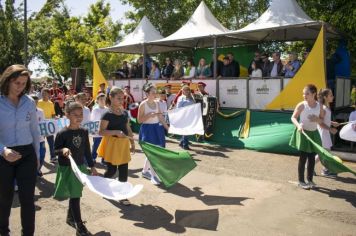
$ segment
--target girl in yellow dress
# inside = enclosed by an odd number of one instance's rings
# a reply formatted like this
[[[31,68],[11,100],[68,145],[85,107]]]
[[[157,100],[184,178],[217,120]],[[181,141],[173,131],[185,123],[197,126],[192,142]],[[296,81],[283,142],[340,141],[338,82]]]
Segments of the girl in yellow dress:
[[[98,155],[104,158],[107,165],[107,169],[103,176],[107,178],[112,178],[118,169],[118,180],[121,182],[127,182],[128,174],[128,164],[131,159],[130,151],[134,154],[135,146],[133,139],[132,140],[133,134],[129,122],[128,113],[123,109],[124,93],[120,88],[113,87],[110,92],[107,100],[107,104],[109,108],[109,111],[103,114],[100,122],[99,135],[104,136],[98,148]],[[125,205],[130,205],[129,201],[127,199],[119,201]]]

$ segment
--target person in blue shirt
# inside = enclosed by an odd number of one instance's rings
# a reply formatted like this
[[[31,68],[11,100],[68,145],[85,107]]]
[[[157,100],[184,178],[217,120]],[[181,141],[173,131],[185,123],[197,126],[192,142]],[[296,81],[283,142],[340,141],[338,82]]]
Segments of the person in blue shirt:
[[[194,97],[193,97],[189,86],[188,85],[184,85],[182,88],[182,96],[179,97],[177,101],[177,108],[185,107],[191,105],[195,103]],[[190,150],[189,146],[189,142],[187,136],[182,136],[180,142],[179,146],[186,150]]]
[[[9,220],[14,193],[14,181],[16,180],[18,187],[18,192],[21,208],[21,216],[22,234],[27,236],[34,235],[35,225],[35,212],[34,197],[36,178],[39,160],[39,152],[40,136],[35,102],[27,94],[31,88],[30,73],[26,67],[22,65],[12,65],[5,70],[0,79],[0,163],[0,235],[9,235]]]
[[[283,70],[286,78],[293,78],[301,66],[301,65],[300,61],[299,61],[296,53],[292,52],[289,55],[289,59],[288,63],[284,66]]]

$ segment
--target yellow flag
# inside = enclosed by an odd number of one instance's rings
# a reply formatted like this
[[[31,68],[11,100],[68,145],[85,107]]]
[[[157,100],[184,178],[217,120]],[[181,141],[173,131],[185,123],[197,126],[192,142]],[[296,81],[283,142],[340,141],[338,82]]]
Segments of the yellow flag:
[[[100,68],[97,62],[96,56],[94,53],[93,58],[93,98],[95,99],[97,95],[100,88],[100,84],[105,83],[105,89],[107,88],[108,84],[100,69]]]
[[[251,113],[250,115],[250,110],[246,110],[245,121],[245,122],[242,129],[240,134],[240,138],[243,138],[244,139],[249,137],[250,127],[250,119]]]
[[[317,39],[313,47],[306,60],[295,76],[291,80],[279,95],[275,97],[273,101],[266,106],[266,110],[283,109],[294,109],[297,104],[302,100],[302,91],[304,87],[308,84],[314,84],[318,89],[326,88],[325,68],[324,41],[324,30],[322,26],[319,34]]]

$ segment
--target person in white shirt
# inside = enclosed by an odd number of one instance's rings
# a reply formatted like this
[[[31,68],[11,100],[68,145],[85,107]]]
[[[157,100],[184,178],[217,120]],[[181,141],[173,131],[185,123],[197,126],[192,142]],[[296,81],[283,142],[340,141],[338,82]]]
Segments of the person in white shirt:
[[[167,113],[168,109],[167,102],[166,103],[167,98],[165,90],[161,89],[163,90],[158,90],[158,98],[156,99],[158,103],[159,107],[163,117],[164,117],[166,122],[167,122],[168,118],[168,114]]]
[[[356,103],[354,105],[355,107],[355,111],[351,112],[349,118],[349,122],[353,122],[353,123],[352,127],[355,132],[356,130]]]
[[[332,91],[330,89],[326,88],[327,89],[321,89],[318,94],[318,100],[324,111],[324,118],[323,122],[324,124],[323,126],[318,124],[318,129],[321,139],[322,143],[322,147],[326,149],[326,150],[330,150],[333,145],[331,137],[331,134],[335,135],[338,131],[335,127],[339,127],[339,123],[331,120],[332,116],[332,113],[330,108],[330,104],[333,102],[334,98]],[[325,177],[336,177],[337,175],[338,174],[330,172],[325,166],[322,170],[321,175]],[[318,154],[316,158],[316,164],[319,160]]]
[[[109,109],[105,106],[106,96],[104,93],[101,93],[97,95],[96,100],[97,106],[93,109],[91,113],[90,120],[93,122],[100,121],[102,117]],[[102,139],[102,136],[98,135],[93,135],[92,157],[94,162],[95,162],[97,157],[97,150],[100,143]]]
[[[172,85],[169,84],[165,86],[165,91],[167,99],[166,100],[168,109],[169,108],[170,108],[172,104],[176,97],[176,94],[172,94],[171,89]]]
[[[89,122],[90,120],[90,110],[86,105],[87,101],[87,97],[85,93],[78,93],[75,97],[75,101],[79,103],[83,106],[83,119],[81,125],[82,125]]]
[[[356,111],[352,111],[354,112],[351,112],[349,118],[349,122],[354,121],[356,121]]]
[[[251,64],[251,69],[252,69],[250,77],[253,78],[262,78],[262,71],[260,63],[256,63],[256,61],[253,61]]]
[[[43,174],[41,170],[42,167],[44,162],[46,152],[45,141],[44,136],[40,135],[39,138],[40,144],[39,151],[40,157],[39,161],[39,165],[37,173],[38,176],[42,178]],[[45,118],[43,110],[40,108],[36,107],[36,111],[38,122],[41,122],[45,120]],[[35,102],[36,106],[40,98],[35,95],[32,95],[31,97]]]
[[[183,79],[193,79],[195,76],[196,66],[195,68],[194,61],[192,59],[188,59],[187,62],[186,69],[185,67]]]

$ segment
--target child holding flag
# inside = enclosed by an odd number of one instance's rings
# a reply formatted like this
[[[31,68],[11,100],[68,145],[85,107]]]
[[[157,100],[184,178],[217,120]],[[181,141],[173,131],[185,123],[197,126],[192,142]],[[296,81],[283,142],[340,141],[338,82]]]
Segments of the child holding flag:
[[[84,156],[86,157],[86,161],[91,170],[92,175],[97,175],[97,172],[90,154],[90,147],[88,133],[86,129],[80,127],[83,117],[83,110],[82,105],[76,102],[73,102],[66,105],[66,116],[70,122],[69,126],[59,131],[55,139],[55,152],[59,157],[58,159],[59,165],[57,172],[54,197],[58,199],[65,199],[69,198],[69,205],[66,222],[69,225],[76,228],[76,235],[84,236],[91,235],[84,224],[81,217],[80,203],[80,199],[82,195],[83,185],[77,178],[71,168],[69,157],[70,154],[82,172],[87,172],[86,166],[84,164]]]
[[[108,170],[104,174],[104,178],[112,178],[118,170],[119,174],[118,178],[120,182],[127,182],[128,176],[128,164],[131,159],[130,150],[133,154],[135,151],[135,144],[133,138],[132,140],[133,134],[130,125],[127,111],[123,109],[124,98],[125,94],[120,88],[114,87],[111,90],[107,99],[107,104],[110,110],[103,114],[100,122],[99,135],[103,136],[102,140],[98,148],[98,155],[104,158]],[[128,206],[130,203],[128,199],[119,201],[124,205]]]
[[[332,91],[330,89],[326,88],[327,89],[321,89],[318,94],[318,98],[319,102],[322,106],[325,115],[324,116],[324,122],[325,126],[319,125],[318,126],[319,133],[321,137],[322,143],[322,147],[328,150],[330,150],[332,146],[332,142],[330,132],[331,134],[335,134],[337,133],[337,129],[332,127],[338,127],[340,123],[332,121],[331,120],[331,115],[330,104],[333,102],[334,98]],[[322,171],[321,175],[327,177],[336,177],[337,175],[333,173],[331,173],[325,166]],[[316,161],[318,161],[319,160],[319,156],[317,156]]]
[[[138,116],[137,120],[141,125],[139,133],[139,140],[143,141],[163,147],[165,147],[165,133],[164,129],[169,129],[163,117],[158,102],[154,99],[156,99],[156,88],[151,84],[146,84],[143,89],[146,94],[147,99],[142,102],[139,107]],[[150,179],[152,183],[156,185],[160,184],[159,178],[151,166],[147,158],[146,157],[144,166],[142,172],[142,176],[145,178]]]
[[[179,108],[191,105],[195,103],[194,97],[193,97],[189,86],[188,85],[184,85],[182,89],[182,96],[179,97],[177,101],[177,108]],[[189,142],[187,136],[182,135],[179,146],[186,150],[190,150],[189,146]]]
[[[308,84],[303,90],[303,95],[304,101],[298,103],[292,115],[291,120],[296,127],[290,141],[289,145],[299,150],[300,152],[298,167],[298,176],[299,184],[298,186],[304,189],[309,189],[315,187],[316,185],[313,181],[313,176],[315,164],[315,158],[316,154],[312,145],[306,138],[303,133],[307,134],[312,140],[321,145],[321,139],[317,127],[318,124],[315,117],[321,118],[318,121],[323,121],[324,116],[324,112],[321,105],[317,101],[317,88],[313,84]],[[308,159],[307,173],[307,177],[308,183],[305,183],[304,179],[304,175],[305,165]]]

